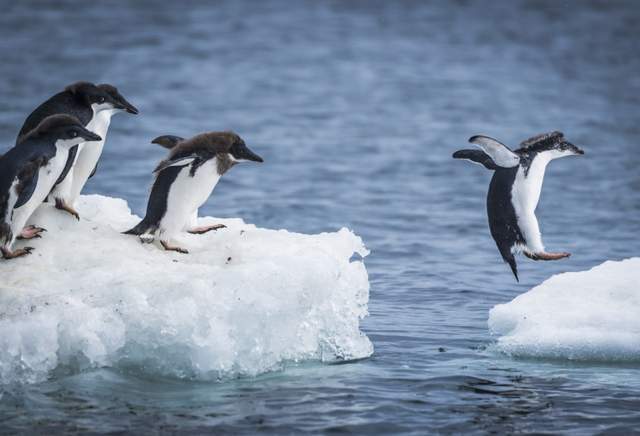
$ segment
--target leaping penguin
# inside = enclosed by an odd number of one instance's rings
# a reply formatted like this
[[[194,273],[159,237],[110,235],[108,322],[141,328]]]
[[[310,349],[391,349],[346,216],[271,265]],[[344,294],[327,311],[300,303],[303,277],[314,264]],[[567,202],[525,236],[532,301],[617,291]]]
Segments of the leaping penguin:
[[[186,140],[180,137],[168,135],[155,138],[152,142],[171,150],[169,156],[158,165],[154,171],[156,178],[149,198],[145,217],[139,224],[124,233],[139,236],[142,242],[151,242],[157,236],[165,250],[189,253],[186,249],[171,244],[172,239],[181,232],[186,231],[190,233],[199,234],[225,227],[224,225],[197,227],[197,218],[198,210],[208,199],[221,176],[237,163],[243,161],[263,162],[262,158],[250,150],[239,136],[232,132],[211,132],[198,135]]]
[[[66,114],[77,117],[86,128],[102,137],[101,141],[88,147],[83,143],[71,148],[64,170],[51,191],[50,200],[55,201],[56,208],[66,211],[78,219],[79,215],[74,208],[74,204],[86,182],[94,173],[97,166],[97,162],[101,154],[112,114],[124,111],[135,115],[139,111],[123,97],[114,86],[106,84],[96,85],[89,82],[77,82],[68,86],[61,92],[56,94],[37,107],[26,119],[18,135],[17,144],[21,143],[23,138],[46,117],[55,114]]]
[[[522,142],[519,149],[512,151],[505,145],[494,139],[483,135],[477,135],[470,138],[469,142],[478,146],[482,149],[468,149],[456,151],[452,156],[457,159],[467,159],[480,164],[494,171],[487,197],[487,209],[491,234],[504,261],[508,263],[517,281],[519,281],[514,253],[522,252],[532,260],[557,260],[571,256],[568,252],[551,253],[545,251],[535,211],[539,200],[546,167],[551,160],[571,155],[583,155],[584,151],[567,141],[561,132],[555,131],[535,136]]]
[[[101,137],[86,129],[81,121],[69,115],[59,114],[47,117],[34,129],[23,137],[19,146],[15,146],[0,158],[0,252],[5,259],[9,259],[29,254],[33,248],[27,247],[13,251],[12,247],[16,238],[32,239],[45,229],[33,226],[24,228],[25,224],[35,210],[44,200],[49,193],[65,167],[70,148],[86,141],[101,141]]]

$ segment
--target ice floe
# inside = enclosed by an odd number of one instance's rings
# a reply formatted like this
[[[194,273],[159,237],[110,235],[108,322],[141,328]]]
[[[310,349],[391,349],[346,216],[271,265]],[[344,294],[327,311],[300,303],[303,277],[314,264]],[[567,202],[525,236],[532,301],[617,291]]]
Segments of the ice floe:
[[[369,286],[366,268],[355,252],[364,258],[368,253],[361,239],[345,228],[336,232],[311,235],[257,228],[238,219],[201,218],[199,224],[224,223],[229,228],[202,235],[185,234],[180,244],[190,250],[190,255],[164,251],[156,246],[139,244],[137,237],[119,234],[138,221],[123,200],[95,195],[81,197],[78,206],[81,222],[45,204],[30,221],[49,230],[42,239],[24,241],[36,248],[31,256],[0,263],[0,383],[38,382],[61,372],[72,373],[95,367],[113,367],[161,376],[208,379],[254,375],[280,368],[288,362],[317,361],[329,362],[362,358],[373,354],[373,345],[360,329],[360,322],[367,314]]]
[[[564,273],[554,276],[508,303],[495,306],[491,311],[488,323],[491,332],[498,336],[497,347],[502,351],[515,356],[578,360],[613,361],[640,361],[640,258],[633,258],[621,261],[608,261],[588,271]]]

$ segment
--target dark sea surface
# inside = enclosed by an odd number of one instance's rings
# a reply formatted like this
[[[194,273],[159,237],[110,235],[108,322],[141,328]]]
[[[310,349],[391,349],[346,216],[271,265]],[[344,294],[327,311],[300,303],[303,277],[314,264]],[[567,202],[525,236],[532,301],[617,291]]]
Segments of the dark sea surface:
[[[362,326],[376,348],[372,358],[344,365],[303,364],[260,376],[216,383],[152,378],[105,369],[65,376],[34,385],[0,387],[0,433],[103,432],[174,433],[233,432],[486,433],[584,433],[640,431],[640,366],[634,364],[578,363],[510,358],[493,350],[487,326],[488,312],[495,304],[507,302],[556,273],[588,269],[606,260],[640,255],[640,1],[466,1],[404,1],[135,2],[3,1],[0,23],[0,151],[11,145],[25,117],[42,101],[76,79],[113,83],[141,111],[139,116],[114,117],[98,172],[85,191],[125,198],[136,213],[143,214],[153,168],[166,152],[148,141],[161,134],[190,135],[205,130],[233,129],[242,135],[250,147],[265,158],[264,166],[240,166],[222,179],[201,215],[240,217],[259,226],[316,234],[347,226],[363,237],[372,254],[365,259],[371,282],[370,314]],[[558,129],[587,152],[584,157],[558,160],[549,165],[537,214],[549,249],[572,251],[569,260],[542,263],[519,259],[521,282],[517,284],[498,254],[487,227],[485,197],[491,172],[450,157],[473,134],[486,133],[512,145],[536,133]]]

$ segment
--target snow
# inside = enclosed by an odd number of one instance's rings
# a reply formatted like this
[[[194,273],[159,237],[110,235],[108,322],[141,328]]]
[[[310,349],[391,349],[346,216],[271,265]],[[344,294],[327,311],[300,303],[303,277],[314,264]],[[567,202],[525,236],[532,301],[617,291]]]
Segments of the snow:
[[[373,345],[360,329],[360,320],[366,316],[369,291],[368,274],[362,260],[351,258],[369,254],[359,237],[344,228],[337,232],[308,235],[257,228],[238,219],[200,218],[198,225],[224,223],[228,228],[202,235],[183,234],[180,246],[190,249],[190,254],[167,252],[152,244],[139,244],[137,237],[119,234],[139,222],[122,199],[83,195],[77,203],[81,222],[44,204],[29,222],[48,228],[43,238],[25,241],[36,249],[31,256],[0,263],[0,383],[34,383],[62,373],[73,373],[96,367],[110,367],[149,375],[205,380],[255,375],[279,369],[294,362],[313,361],[331,362],[363,358],[373,354]]]
[[[591,361],[640,361],[640,258],[632,258],[621,261],[608,261],[588,271],[567,273],[556,275],[508,303],[495,306],[490,312],[488,324],[492,334],[499,335],[497,342],[498,349],[513,356]]]

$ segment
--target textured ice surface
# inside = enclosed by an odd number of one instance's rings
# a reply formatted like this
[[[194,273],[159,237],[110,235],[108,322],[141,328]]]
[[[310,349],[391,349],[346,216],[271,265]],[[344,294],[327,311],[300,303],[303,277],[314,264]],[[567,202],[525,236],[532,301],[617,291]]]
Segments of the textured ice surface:
[[[140,244],[136,237],[118,234],[137,222],[124,200],[99,196],[84,196],[79,201],[80,222],[46,205],[30,221],[49,229],[44,238],[26,242],[37,248],[31,256],[11,261],[0,261],[0,382],[37,382],[58,373],[72,373],[90,367],[111,366],[153,375],[202,379],[254,375],[280,368],[285,362],[311,360],[330,361],[361,358],[373,354],[372,344],[359,328],[360,320],[367,315],[369,284],[364,263],[351,259],[355,252],[365,257],[368,253],[360,238],[347,229],[313,236],[258,228],[239,219],[200,218],[200,223],[225,223],[229,228],[202,235],[185,234],[181,245],[190,250],[188,255],[162,251],[157,246]]]
[[[502,351],[518,356],[580,360],[617,361],[640,361],[640,257],[620,261],[608,261],[588,271],[559,274],[552,277],[528,292],[517,297],[509,303],[495,306],[490,312],[489,327],[493,334],[500,335],[497,344]]]

